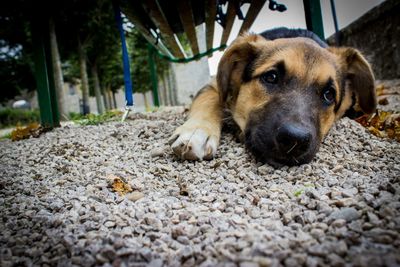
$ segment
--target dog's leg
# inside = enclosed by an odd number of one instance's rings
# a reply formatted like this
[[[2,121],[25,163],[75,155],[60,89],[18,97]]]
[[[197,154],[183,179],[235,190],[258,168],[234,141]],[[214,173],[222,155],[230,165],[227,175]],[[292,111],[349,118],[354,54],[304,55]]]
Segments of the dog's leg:
[[[184,124],[177,129],[169,140],[169,142],[175,154],[184,159],[193,160],[212,159],[215,155],[220,138],[222,119],[222,109],[217,88],[211,85],[206,85],[198,94],[193,101],[190,111],[188,119]]]

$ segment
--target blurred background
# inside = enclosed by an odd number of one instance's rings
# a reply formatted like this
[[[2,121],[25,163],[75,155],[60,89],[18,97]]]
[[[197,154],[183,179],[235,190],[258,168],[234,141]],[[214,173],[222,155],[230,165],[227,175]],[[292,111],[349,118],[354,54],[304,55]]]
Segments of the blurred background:
[[[15,0],[0,9],[0,129],[39,120],[37,88],[34,73],[34,52],[30,14],[38,9],[46,8],[50,14],[48,25],[53,66],[53,75],[55,82],[60,119],[67,121],[89,113],[102,114],[109,110],[121,110],[125,107],[124,82],[121,56],[121,43],[115,19],[112,2],[107,0],[85,0],[57,1],[57,3],[35,2],[24,0]],[[153,58],[157,72],[158,103],[155,103],[149,64],[149,47],[146,40],[128,19],[124,17],[124,26],[130,61],[136,111],[152,111],[155,105],[164,106],[188,105],[198,90],[207,83],[216,74],[218,63],[224,51],[213,52],[212,56],[188,63],[171,63],[156,54]],[[336,0],[335,2],[341,44],[354,46],[363,51],[373,64],[378,79],[399,79],[399,50],[397,46],[399,42],[399,1],[391,0]],[[306,28],[303,1],[297,0],[282,0],[277,2],[286,5],[286,12],[273,12],[265,4],[249,31],[257,33],[276,27]],[[330,0],[320,0],[324,33],[329,43],[335,44],[335,31]],[[205,50],[205,36],[204,25],[198,25],[196,29],[200,51]],[[227,45],[235,39],[240,29],[241,21],[236,18]],[[218,47],[223,28],[215,22],[214,47]],[[248,3],[240,7],[244,15],[248,9]],[[190,50],[190,45],[183,40],[184,50]]]

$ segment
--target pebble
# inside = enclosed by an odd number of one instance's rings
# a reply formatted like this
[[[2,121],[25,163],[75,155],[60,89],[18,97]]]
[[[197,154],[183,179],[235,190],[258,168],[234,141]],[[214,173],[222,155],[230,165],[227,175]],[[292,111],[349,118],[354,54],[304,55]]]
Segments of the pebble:
[[[151,150],[150,154],[152,158],[159,157],[163,156],[165,152],[165,148],[160,147],[156,147],[158,148],[153,148],[155,149]]]
[[[372,136],[355,122],[345,118],[330,130],[314,160],[308,164],[292,167],[275,168],[255,161],[243,144],[236,143],[232,136],[224,133],[215,160],[194,162],[179,160],[165,144],[171,133],[183,122],[185,114],[155,112],[143,114],[132,114],[124,123],[114,122],[96,126],[76,126],[58,128],[39,137],[18,142],[0,141],[0,221],[2,232],[0,236],[0,265],[81,266],[148,266],[152,267],[175,266],[347,266],[395,265],[399,245],[400,204],[398,198],[398,181],[400,144]],[[107,179],[109,175],[120,177],[133,188],[133,192],[120,196],[110,187]],[[187,185],[189,196],[180,195],[178,180]]]
[[[133,191],[135,192],[129,193],[126,195],[127,199],[128,199],[134,202],[144,197],[144,193],[137,191]]]
[[[359,218],[360,216],[359,212],[354,208],[342,208],[338,210],[331,213],[329,217],[333,220],[342,219],[348,222],[350,222]]]
[[[116,225],[114,221],[106,221],[104,224],[105,227],[111,228],[115,226]]]

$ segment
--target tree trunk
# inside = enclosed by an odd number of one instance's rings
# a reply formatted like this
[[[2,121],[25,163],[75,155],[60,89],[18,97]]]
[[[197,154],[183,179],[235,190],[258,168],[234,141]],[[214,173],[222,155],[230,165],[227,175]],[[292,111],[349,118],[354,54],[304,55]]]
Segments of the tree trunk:
[[[63,76],[60,57],[58,47],[56,35],[55,26],[54,20],[50,17],[49,22],[50,46],[54,80],[55,84],[55,88],[58,108],[60,115],[60,120],[68,120],[68,113],[66,109],[65,98],[63,86],[64,86]]]
[[[101,90],[99,80],[97,67],[96,63],[93,63],[91,67],[91,70],[94,83],[94,89],[95,93],[96,101],[98,112],[100,114],[104,113],[104,106],[101,94]]]
[[[78,45],[79,63],[80,67],[81,85],[82,94],[83,110],[83,114],[87,114],[90,113],[89,100],[89,87],[87,71],[86,60],[86,53],[84,48],[78,36]]]
[[[111,89],[108,88],[107,91],[107,95],[108,101],[110,105],[110,109],[114,109],[115,108],[113,104],[112,97]]]
[[[110,107],[110,103],[108,102],[107,91],[107,86],[104,86],[100,89],[102,89],[102,94],[105,107],[106,110],[110,110],[111,109]]]
[[[116,108],[117,108],[116,96],[114,91],[112,91],[112,96],[115,109]]]
[[[150,108],[147,97],[146,92],[144,92],[143,94],[142,92],[144,99],[145,111],[150,111]]]

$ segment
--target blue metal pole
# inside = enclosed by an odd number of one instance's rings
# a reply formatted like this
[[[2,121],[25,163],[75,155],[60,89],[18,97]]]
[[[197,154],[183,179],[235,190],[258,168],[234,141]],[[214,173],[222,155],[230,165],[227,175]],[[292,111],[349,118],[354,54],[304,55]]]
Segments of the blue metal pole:
[[[127,49],[126,41],[124,32],[121,14],[119,6],[116,2],[117,1],[113,1],[114,10],[115,12],[115,16],[120,35],[121,42],[122,48],[122,55],[123,65],[124,77],[125,91],[126,105],[129,106],[133,106],[133,87],[131,78],[130,74],[130,70],[129,55]]]

